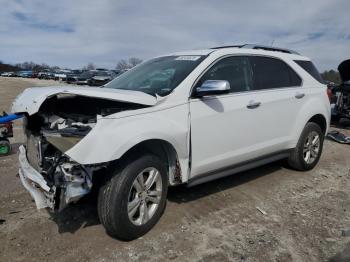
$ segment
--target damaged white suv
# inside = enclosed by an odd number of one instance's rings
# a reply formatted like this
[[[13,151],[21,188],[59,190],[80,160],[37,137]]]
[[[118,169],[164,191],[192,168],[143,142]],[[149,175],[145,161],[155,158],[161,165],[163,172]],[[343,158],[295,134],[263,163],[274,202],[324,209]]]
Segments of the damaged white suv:
[[[320,158],[324,137],[330,123],[330,105],[325,86],[311,60],[290,50],[250,45],[242,45],[176,53],[150,60],[123,74],[101,88],[68,87],[29,88],[17,97],[13,105],[13,112],[26,114],[24,125],[27,141],[20,149],[19,159],[20,165],[19,175],[23,184],[33,197],[38,208],[48,207],[58,211],[87,194],[95,187],[99,187],[98,210],[100,220],[110,235],[127,240],[136,238],[146,233],[156,224],[165,209],[168,186],[183,184],[191,186],[229,175],[277,160],[286,158],[292,167],[299,170],[308,170],[313,168]]]

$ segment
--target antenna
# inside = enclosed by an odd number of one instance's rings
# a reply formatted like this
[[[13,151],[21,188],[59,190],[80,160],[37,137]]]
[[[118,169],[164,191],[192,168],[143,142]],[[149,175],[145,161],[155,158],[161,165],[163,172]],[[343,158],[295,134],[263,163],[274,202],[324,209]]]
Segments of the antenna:
[[[271,46],[272,48],[275,40],[273,39],[271,43]]]

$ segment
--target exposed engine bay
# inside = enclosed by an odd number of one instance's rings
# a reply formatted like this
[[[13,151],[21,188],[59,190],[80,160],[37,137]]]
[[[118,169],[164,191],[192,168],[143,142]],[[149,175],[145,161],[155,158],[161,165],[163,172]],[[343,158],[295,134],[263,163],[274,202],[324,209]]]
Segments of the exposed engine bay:
[[[91,191],[94,172],[106,168],[108,164],[104,163],[96,165],[81,165],[75,162],[64,154],[68,150],[78,143],[93,129],[96,124],[98,118],[126,110],[133,110],[145,107],[144,105],[96,98],[73,95],[64,95],[60,94],[49,98],[41,105],[40,109],[36,114],[26,117],[24,122],[25,134],[27,138],[26,146],[27,158],[30,165],[38,172],[42,175],[50,189],[50,193],[45,193],[48,202],[47,206],[57,210],[61,210],[68,204],[76,201]]]

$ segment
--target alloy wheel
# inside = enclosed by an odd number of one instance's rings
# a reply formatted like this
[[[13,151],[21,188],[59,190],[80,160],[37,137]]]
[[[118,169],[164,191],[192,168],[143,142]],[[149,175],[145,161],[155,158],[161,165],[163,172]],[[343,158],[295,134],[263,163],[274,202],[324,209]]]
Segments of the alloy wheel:
[[[155,167],[150,167],[143,170],[135,179],[131,187],[128,198],[128,215],[130,220],[133,224],[138,226],[146,224],[152,217],[158,209],[162,194],[162,181],[160,173]]]
[[[304,143],[303,151],[303,155],[304,161],[308,164],[312,164],[317,158],[319,154],[320,148],[320,137],[318,133],[314,131],[313,131],[311,132],[310,132],[306,139]]]

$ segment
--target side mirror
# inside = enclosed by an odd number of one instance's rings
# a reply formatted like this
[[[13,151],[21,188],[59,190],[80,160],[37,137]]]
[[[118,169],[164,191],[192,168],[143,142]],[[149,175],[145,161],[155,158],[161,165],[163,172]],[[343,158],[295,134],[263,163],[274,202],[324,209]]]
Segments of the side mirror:
[[[224,80],[206,80],[201,86],[196,89],[196,96],[199,97],[214,95],[226,94],[230,92],[230,85],[228,81]]]

